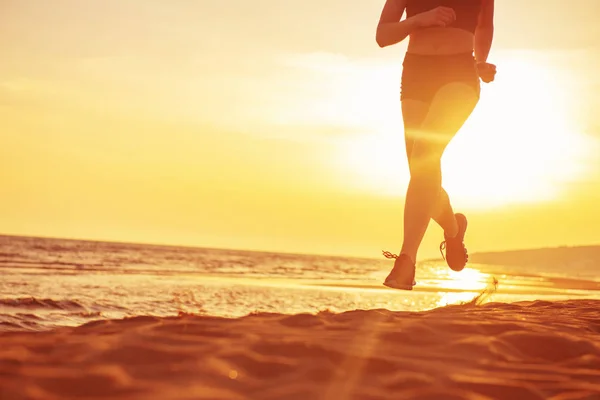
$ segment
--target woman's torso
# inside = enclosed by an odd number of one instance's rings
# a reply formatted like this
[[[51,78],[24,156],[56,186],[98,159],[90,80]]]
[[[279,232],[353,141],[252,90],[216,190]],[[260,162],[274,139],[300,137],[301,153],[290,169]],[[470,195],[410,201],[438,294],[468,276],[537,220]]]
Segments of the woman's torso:
[[[408,52],[418,54],[454,54],[472,52],[474,44],[474,33],[477,23],[481,7],[481,0],[408,0],[406,11],[408,17],[442,6],[453,8],[456,14],[456,21],[452,24],[444,28],[438,27],[421,29],[412,33],[409,40]]]

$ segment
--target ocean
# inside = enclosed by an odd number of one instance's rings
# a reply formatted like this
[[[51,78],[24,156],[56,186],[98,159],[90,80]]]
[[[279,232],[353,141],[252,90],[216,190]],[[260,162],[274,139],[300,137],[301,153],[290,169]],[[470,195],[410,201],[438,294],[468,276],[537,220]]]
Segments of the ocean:
[[[381,285],[393,262],[382,258],[359,258],[303,255],[218,249],[179,247],[8,236],[0,236],[0,331],[46,330],[61,326],[76,326],[98,319],[117,319],[142,315],[171,316],[181,313],[233,317],[262,312],[293,314],[301,313],[340,312],[359,309],[386,309],[394,311],[419,311],[469,302],[503,302],[600,298],[600,283],[595,279],[596,271],[587,266],[568,276],[560,270],[549,273],[542,268],[523,268],[486,264],[471,264],[461,273],[450,271],[443,260],[418,263],[417,285],[412,292],[391,290]]]

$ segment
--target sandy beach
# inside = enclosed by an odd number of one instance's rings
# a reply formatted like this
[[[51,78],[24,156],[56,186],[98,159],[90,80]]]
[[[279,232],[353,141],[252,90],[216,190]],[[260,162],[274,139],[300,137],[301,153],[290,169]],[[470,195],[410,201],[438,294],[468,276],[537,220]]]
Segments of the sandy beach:
[[[282,1],[2,0],[0,4],[0,331],[0,400],[600,400],[600,23],[600,0],[561,1],[481,0]],[[406,291],[383,286],[395,274]]]
[[[0,335],[0,397],[4,400],[31,399],[250,399],[512,399],[591,400],[600,398],[600,300],[572,300],[555,302],[489,303],[481,306],[455,305],[423,312],[393,312],[385,310],[352,311],[338,314],[330,313],[288,315],[259,313],[235,319],[183,314],[177,317],[137,317],[118,320],[96,321],[74,328],[67,327],[45,332],[8,332]]]

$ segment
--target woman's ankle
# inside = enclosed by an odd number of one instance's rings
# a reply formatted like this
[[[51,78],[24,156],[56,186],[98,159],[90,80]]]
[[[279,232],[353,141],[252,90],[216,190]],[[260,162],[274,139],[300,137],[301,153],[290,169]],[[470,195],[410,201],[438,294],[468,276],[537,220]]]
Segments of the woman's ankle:
[[[458,225],[455,221],[454,224],[453,224],[445,229],[444,230],[444,236],[447,238],[453,238],[457,236],[459,231]]]
[[[402,250],[399,256],[404,256],[408,258],[414,266],[415,264],[416,266],[416,254],[413,252]]]

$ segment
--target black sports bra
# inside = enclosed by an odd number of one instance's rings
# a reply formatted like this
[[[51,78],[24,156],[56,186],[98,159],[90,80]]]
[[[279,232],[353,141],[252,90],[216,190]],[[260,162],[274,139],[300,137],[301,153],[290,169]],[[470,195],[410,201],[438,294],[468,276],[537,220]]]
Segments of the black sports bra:
[[[408,0],[406,8],[407,17],[411,17],[417,14],[431,10],[439,6],[443,6],[453,8],[456,14],[456,20],[450,25],[448,27],[463,29],[468,31],[474,33],[478,22],[478,19],[481,8],[481,0]]]

